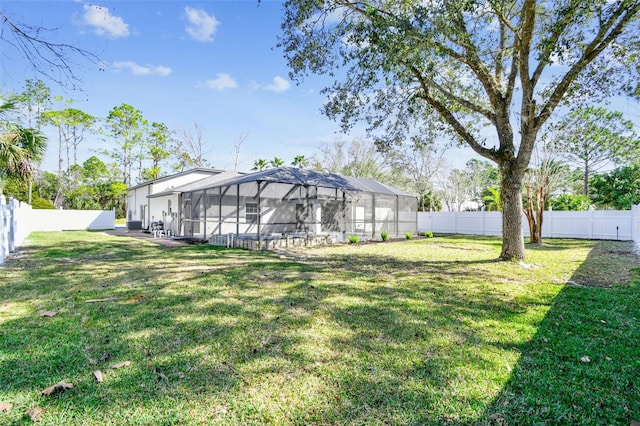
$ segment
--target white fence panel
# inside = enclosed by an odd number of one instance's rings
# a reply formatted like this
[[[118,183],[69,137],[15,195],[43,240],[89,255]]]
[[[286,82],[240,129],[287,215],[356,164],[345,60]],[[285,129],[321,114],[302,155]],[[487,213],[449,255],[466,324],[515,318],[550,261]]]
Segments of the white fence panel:
[[[59,231],[82,230],[92,230],[113,229],[115,225],[115,212],[112,210],[30,210],[27,217],[29,225],[30,232],[39,231]]]
[[[636,244],[636,248],[640,251],[640,205],[636,205],[632,207],[632,214],[633,218],[632,223],[632,237]]]
[[[10,197],[7,203],[4,196],[0,194],[0,265],[4,262],[9,253],[15,251],[16,246],[21,245],[30,233],[36,231],[94,230],[115,229],[115,210],[44,210],[32,209],[29,204],[21,203]]]
[[[9,228],[10,214],[9,207],[6,202],[4,196],[0,195],[0,264],[4,263],[4,260],[9,253],[9,234],[10,226]]]
[[[640,206],[634,206],[632,210],[616,211],[611,210],[589,211],[545,211],[543,219],[543,237],[555,238],[599,239],[614,240],[635,241],[640,249]],[[436,233],[448,233],[474,235],[502,235],[502,212],[420,212],[418,218],[418,232],[430,231]],[[523,232],[525,236],[529,236],[528,222],[523,214]]]
[[[502,216],[500,212],[419,212],[418,217],[418,232],[430,231],[438,233],[446,233],[476,235],[501,235],[502,225]]]
[[[26,203],[22,203],[15,199],[10,199],[14,204],[13,217],[14,221],[12,225],[14,247],[10,249],[11,252],[15,251],[15,246],[21,245],[31,232],[29,219],[32,209],[31,205]]]

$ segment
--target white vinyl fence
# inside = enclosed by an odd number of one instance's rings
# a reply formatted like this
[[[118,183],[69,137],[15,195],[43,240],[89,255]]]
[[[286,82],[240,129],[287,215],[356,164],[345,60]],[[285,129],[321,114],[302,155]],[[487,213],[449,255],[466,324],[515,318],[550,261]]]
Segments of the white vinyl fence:
[[[30,205],[18,201],[12,198],[6,200],[4,196],[0,194],[0,265],[10,253],[14,252],[17,246],[21,245],[30,233],[36,231],[92,230],[115,229],[115,211],[111,210],[48,210],[32,209]]]
[[[640,248],[640,206],[636,205],[630,210],[550,211],[544,211],[542,235],[547,238],[604,239],[611,240],[634,241]],[[502,235],[502,212],[418,212],[418,231],[423,232],[481,235]],[[525,236],[529,236],[529,231],[527,219],[523,214],[523,229]]]

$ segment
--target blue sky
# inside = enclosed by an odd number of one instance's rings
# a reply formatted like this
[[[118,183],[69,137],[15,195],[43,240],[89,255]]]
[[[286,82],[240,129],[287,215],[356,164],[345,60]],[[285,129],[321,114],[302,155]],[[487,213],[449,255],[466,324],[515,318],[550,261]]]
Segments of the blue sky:
[[[259,6],[257,0],[192,2],[174,1],[102,1],[95,3],[80,1],[18,1],[2,0],[3,11],[16,22],[36,25],[55,30],[45,35],[48,39],[72,44],[97,54],[105,64],[101,66],[75,58],[82,91],[66,91],[51,83],[52,92],[74,100],[73,106],[103,119],[113,107],[126,103],[142,111],[145,119],[164,123],[172,129],[192,129],[195,121],[202,128],[211,164],[216,167],[231,169],[234,163],[234,146],[242,134],[246,135],[240,154],[239,170],[249,170],[256,158],[273,159],[276,155],[288,163],[297,155],[313,156],[323,142],[360,135],[338,135],[338,125],[319,113],[324,98],[319,92],[329,82],[316,77],[308,78],[299,86],[288,79],[288,68],[281,52],[276,47],[281,18],[281,2],[263,0]],[[2,54],[2,93],[22,91],[25,79],[40,79],[16,52],[6,49]],[[57,170],[57,135],[50,129],[49,150],[42,169]],[[94,136],[80,152],[81,161],[106,143]]]
[[[239,169],[247,172],[258,158],[271,159],[278,156],[288,163],[297,155],[312,157],[323,143],[363,136],[362,130],[357,128],[350,136],[339,133],[339,126],[319,113],[324,100],[319,91],[332,82],[320,77],[307,77],[299,86],[288,79],[288,68],[281,51],[276,47],[281,23],[281,2],[272,0],[241,0],[197,2],[189,1],[102,1],[91,3],[82,0],[68,1],[23,1],[1,0],[0,7],[13,21],[53,29],[44,35],[48,40],[68,43],[96,53],[104,64],[95,64],[75,58],[76,73],[82,80],[82,91],[66,91],[51,83],[52,92],[75,100],[74,107],[103,119],[113,107],[126,103],[142,111],[146,120],[164,123],[172,129],[192,129],[196,121],[202,130],[211,166],[232,170],[235,158],[234,146],[243,134],[247,137],[241,147]],[[0,93],[21,92],[25,79],[40,78],[14,50],[4,49],[0,54]],[[41,167],[46,170],[57,171],[57,135],[52,129],[47,132],[50,139],[48,154]],[[480,158],[467,148],[450,150],[447,156],[448,164],[461,168],[470,157]],[[636,124],[640,123],[640,109],[637,102],[623,100],[613,107],[624,112]],[[85,142],[79,153],[80,162],[106,145],[98,136]]]

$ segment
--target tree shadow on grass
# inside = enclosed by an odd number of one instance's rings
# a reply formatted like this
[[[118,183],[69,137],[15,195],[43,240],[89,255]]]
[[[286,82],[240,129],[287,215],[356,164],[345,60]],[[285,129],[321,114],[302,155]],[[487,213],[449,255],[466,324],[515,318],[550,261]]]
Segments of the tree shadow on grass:
[[[538,315],[549,307],[550,296],[527,290],[524,284],[537,273],[521,270],[520,266],[493,262],[495,239],[482,240],[478,250],[445,258],[419,259],[383,252],[359,251],[345,254],[309,256],[301,262],[266,253],[222,249],[204,245],[165,249],[149,242],[95,236],[95,240],[70,236],[54,246],[39,242],[31,254],[7,269],[10,279],[0,285],[0,399],[14,402],[14,410],[0,419],[14,425],[26,421],[22,413],[38,404],[45,409],[45,422],[75,424],[104,422],[118,424],[420,424],[498,422],[503,412],[484,411],[492,400],[485,392],[508,381],[510,365],[530,346],[525,335],[535,332]],[[70,380],[75,388],[54,397],[41,397],[41,390],[59,380]],[[106,381],[97,384],[90,372],[102,370]],[[132,365],[114,370],[111,365],[128,359]],[[58,313],[51,318],[37,316],[47,309]],[[419,247],[408,242],[408,252]],[[522,282],[514,283],[514,273]]]
[[[0,320],[0,400],[10,399],[16,407],[0,421],[4,424],[19,424],[27,420],[26,410],[38,405],[44,408],[47,421],[81,424],[100,411],[102,421],[117,423],[181,424],[196,423],[193,413],[181,407],[185,400],[203,398],[194,407],[201,409],[213,401],[220,404],[221,412],[229,409],[232,395],[245,393],[247,370],[251,368],[275,371],[313,363],[297,349],[299,338],[289,330],[304,328],[311,319],[304,306],[318,302],[296,289],[308,285],[307,271],[303,265],[275,259],[271,256],[243,251],[222,251],[209,246],[192,246],[169,250],[147,243],[98,238],[92,242],[66,235],[67,239],[52,246],[46,243],[35,243],[27,250],[29,254],[13,262],[7,269],[9,280],[0,285],[1,303]],[[73,390],[48,398],[40,395],[41,390],[61,380],[73,383]],[[292,279],[292,285],[282,290],[267,281],[281,275]],[[91,373],[96,370],[103,370],[104,382],[98,384]],[[114,370],[111,365],[130,360],[129,366]],[[43,310],[56,312],[53,318],[38,316]],[[271,285],[276,291],[264,294],[261,287]]]
[[[395,421],[424,406],[414,390],[398,393],[393,384],[407,383],[414,376],[436,376],[431,385],[439,386],[451,379],[444,363],[434,358],[429,361],[409,348],[432,338],[434,329],[458,316],[449,332],[462,343],[474,336],[465,329],[466,315],[475,309],[502,310],[503,304],[495,297],[467,296],[462,309],[461,294],[447,290],[446,280],[466,268],[487,262],[427,262],[392,259],[384,256],[316,258],[304,263],[279,258],[271,254],[197,246],[166,249],[151,243],[125,239],[67,234],[59,242],[35,242],[28,250],[28,255],[12,264],[12,278],[0,286],[4,307],[13,316],[0,318],[0,380],[3,398],[13,401],[15,408],[5,420],[10,424],[24,422],[26,409],[41,405],[49,422],[81,423],[98,411],[102,421],[179,424],[197,423],[218,416],[223,424],[293,424],[350,422],[370,415]],[[62,379],[75,384],[73,389],[49,399],[39,392]],[[411,304],[423,298],[435,300],[436,308],[425,310]],[[97,384],[91,372],[101,369],[106,381]],[[113,370],[110,366],[128,360],[132,365]],[[410,353],[408,364],[395,356],[404,352]],[[54,318],[39,317],[43,311],[56,311]],[[344,300],[362,300],[363,306],[344,304]],[[388,273],[397,267],[403,272],[397,275]],[[399,285],[409,275],[415,281]],[[434,315],[428,324],[426,315]]]
[[[569,281],[572,285],[566,285],[554,300],[551,308],[540,325],[535,335],[522,349],[522,354],[508,382],[477,423],[502,425],[553,424],[582,425],[605,424],[630,424],[632,420],[640,420],[640,273],[638,258],[629,243],[603,242],[595,243],[594,248]],[[608,276],[601,276],[603,253],[617,253],[617,259],[609,258]],[[610,276],[613,270],[617,271],[617,276]],[[599,277],[587,281],[585,277]]]

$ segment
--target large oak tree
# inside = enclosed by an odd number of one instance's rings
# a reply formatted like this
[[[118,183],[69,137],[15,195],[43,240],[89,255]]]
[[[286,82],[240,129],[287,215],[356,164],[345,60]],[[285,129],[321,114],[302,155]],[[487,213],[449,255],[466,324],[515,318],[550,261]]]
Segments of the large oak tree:
[[[414,135],[431,122],[434,114],[447,125],[448,130],[482,156],[495,162],[500,169],[503,201],[503,230],[502,259],[525,259],[522,227],[522,184],[539,131],[556,110],[564,104],[588,99],[597,100],[637,84],[637,56],[640,39],[638,24],[640,1],[595,0],[590,2],[567,0],[542,1],[528,0],[435,0],[415,1],[393,0],[287,0],[284,4],[283,31],[280,42],[295,79],[311,73],[331,75],[336,82],[325,91],[329,98],[324,108],[327,115],[340,120],[346,128],[364,119],[370,131],[388,130],[397,139],[399,129]]]

